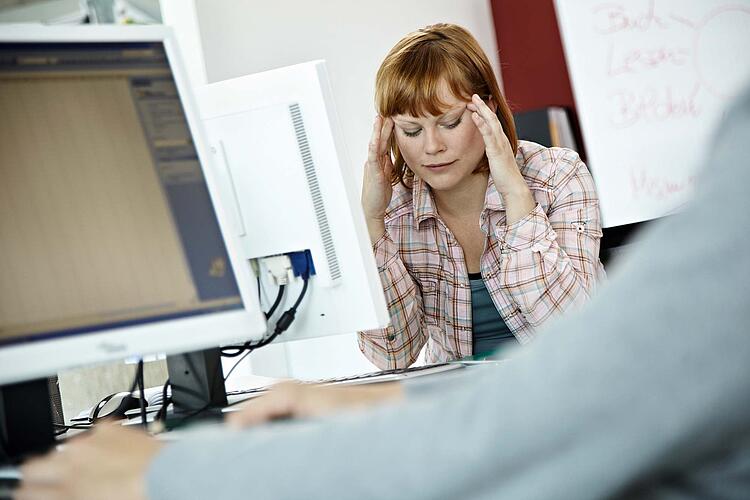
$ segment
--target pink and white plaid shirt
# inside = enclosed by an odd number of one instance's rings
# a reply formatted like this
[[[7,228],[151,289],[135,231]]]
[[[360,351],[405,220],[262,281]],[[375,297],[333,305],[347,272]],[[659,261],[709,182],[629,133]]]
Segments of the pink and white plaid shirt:
[[[599,258],[601,222],[598,200],[591,174],[576,152],[561,148],[548,148],[526,141],[520,141],[516,161],[538,205],[527,216],[510,226],[506,226],[503,202],[490,176],[479,224],[487,239],[480,265],[486,287],[498,311],[520,343],[531,341],[536,328],[557,314],[586,303],[598,281],[606,276]],[[359,346],[367,358],[382,369],[407,367],[412,364],[426,343],[426,362],[438,362],[472,355],[472,323],[471,290],[462,247],[439,217],[427,183],[416,177],[412,189],[397,185],[385,217],[386,234],[373,246],[391,318],[391,327],[359,332]]]

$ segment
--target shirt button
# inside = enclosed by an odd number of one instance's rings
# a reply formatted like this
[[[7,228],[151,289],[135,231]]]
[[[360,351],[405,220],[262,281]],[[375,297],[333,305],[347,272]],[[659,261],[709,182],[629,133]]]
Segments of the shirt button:
[[[387,334],[387,336],[386,337],[388,341],[394,341],[396,337],[395,334],[391,334]]]

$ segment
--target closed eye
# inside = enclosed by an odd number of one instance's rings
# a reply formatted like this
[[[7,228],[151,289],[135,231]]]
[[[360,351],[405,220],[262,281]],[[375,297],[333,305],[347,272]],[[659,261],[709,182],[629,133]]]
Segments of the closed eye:
[[[450,129],[456,128],[456,127],[461,123],[462,119],[460,116],[455,122],[448,124],[444,125],[445,128]]]
[[[414,130],[409,130],[401,129],[406,137],[415,137],[419,135],[422,129],[421,128]],[[462,117],[459,117],[457,120],[451,123],[442,125],[445,129],[453,129],[457,127],[462,121]]]

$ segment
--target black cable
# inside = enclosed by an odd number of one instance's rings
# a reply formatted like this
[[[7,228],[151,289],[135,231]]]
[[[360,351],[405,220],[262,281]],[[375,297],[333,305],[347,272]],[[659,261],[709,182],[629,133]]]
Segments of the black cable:
[[[268,319],[273,315],[281,301],[284,293],[285,287],[283,283],[279,288],[277,295],[274,302],[268,312],[263,315]]]
[[[68,425],[66,424],[53,423],[53,427],[55,428],[54,435],[56,437],[67,433],[67,431],[72,429],[77,430],[91,430],[94,426],[92,421],[91,423],[71,424]]]
[[[295,318],[296,312],[298,307],[305,295],[308,287],[308,279],[303,279],[303,287],[299,296],[295,303],[291,308],[284,312],[276,323],[274,331],[272,335],[256,344],[250,346],[251,349],[256,349],[265,346],[269,344],[282,333],[287,330]]]
[[[221,356],[230,358],[239,356],[245,352],[254,345],[251,340],[243,344],[226,346],[221,349]],[[285,289],[285,285],[281,284],[279,288],[277,295],[269,311],[263,313],[266,319],[270,318],[274,313],[281,302]]]
[[[144,364],[142,359],[140,359],[138,364],[139,382],[139,388],[140,386],[139,396],[141,424],[144,428],[147,427],[146,401],[145,392],[144,369]]]
[[[161,421],[166,418],[167,408],[171,401],[171,397],[167,398],[167,390],[170,384],[170,379],[168,378],[163,386],[162,391],[162,402],[161,406],[157,412],[153,421],[157,422]]]
[[[140,373],[137,368],[133,381],[131,385],[129,392],[131,395],[135,390],[136,389],[139,382],[139,373]],[[142,363],[142,359],[140,362]]]
[[[303,287],[299,296],[293,307],[294,310],[296,311],[305,295],[308,287],[308,283],[309,277],[303,279]]]
[[[233,346],[225,346],[221,351],[221,356],[227,358],[231,358],[239,356],[244,353],[247,349],[251,347],[251,342],[246,342],[245,344]]]
[[[225,374],[224,381],[226,382],[231,374],[243,360],[253,352],[254,348],[250,348],[252,349],[247,350],[243,356],[235,363],[226,375]]]
[[[93,424],[76,424],[66,425],[64,424],[52,423],[55,428],[61,429],[61,433],[67,432],[67,430],[74,429],[80,429],[85,430],[93,428]]]
[[[282,333],[287,330],[294,320],[296,315],[296,312],[306,293],[308,286],[309,278],[303,279],[303,288],[295,303],[291,308],[284,312],[276,323],[274,333],[267,339],[254,346],[255,349],[269,344]]]
[[[292,307],[283,313],[276,324],[273,334],[265,339],[263,339],[256,344],[246,343],[243,349],[248,351],[230,370],[224,379],[226,381],[233,370],[239,365],[242,360],[254,350],[267,345],[271,343],[291,325],[295,318],[297,309],[301,303],[306,293],[308,286],[309,278],[303,278],[303,286],[299,296]],[[236,357],[240,353],[235,353],[226,357]]]

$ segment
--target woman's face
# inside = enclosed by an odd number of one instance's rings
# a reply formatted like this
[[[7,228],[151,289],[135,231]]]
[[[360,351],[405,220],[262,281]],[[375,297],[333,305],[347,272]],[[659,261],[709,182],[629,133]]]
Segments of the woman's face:
[[[453,191],[467,184],[479,162],[484,158],[485,147],[484,142],[466,107],[467,102],[455,96],[443,84],[440,98],[448,105],[446,110],[438,116],[415,117],[410,115],[393,115],[395,126],[394,132],[398,146],[408,167],[435,191]]]

